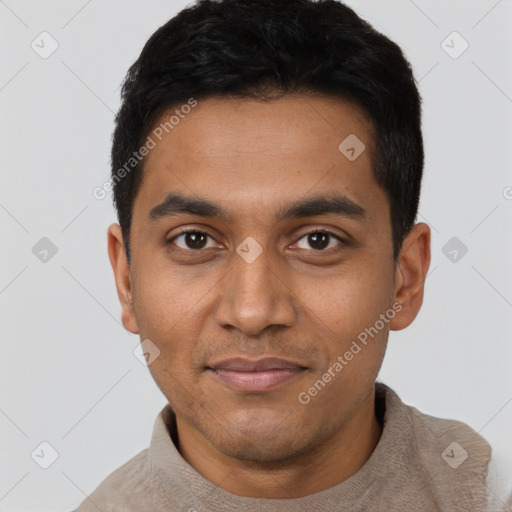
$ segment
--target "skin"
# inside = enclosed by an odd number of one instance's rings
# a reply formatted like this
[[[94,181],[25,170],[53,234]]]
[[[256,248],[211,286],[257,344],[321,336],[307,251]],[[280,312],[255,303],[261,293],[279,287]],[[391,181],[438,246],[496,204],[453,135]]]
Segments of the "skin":
[[[108,228],[108,249],[122,311],[122,322],[127,330],[153,342],[162,353],[148,368],[176,414],[180,454],[203,476],[229,492],[248,497],[281,498],[301,497],[332,487],[356,473],[371,455],[382,433],[375,414],[374,384],[384,357],[389,331],[406,328],[415,318],[423,301],[424,284],[430,261],[430,229],[425,223],[417,223],[404,241],[397,263],[393,261],[389,198],[376,182],[372,170],[373,127],[361,109],[339,98],[296,94],[268,102],[223,98],[202,99],[196,108],[158,143],[146,158],[143,182],[135,200],[130,234],[131,264],[127,262],[120,227],[115,223]],[[253,393],[228,388],[206,369],[209,363],[236,355],[254,359],[266,356],[290,359],[307,368],[291,380],[269,391]],[[275,214],[284,203],[335,193],[346,196],[366,210],[365,218],[353,218],[332,213],[276,221]],[[307,405],[296,398],[312,386],[363,331],[398,303],[402,308]],[[151,220],[148,213],[172,192],[213,202],[232,215],[228,221],[185,213]],[[349,134],[356,134],[367,148],[355,161],[349,161],[337,148]],[[254,238],[264,251],[249,264],[235,250],[248,237]],[[200,248],[184,235],[166,244],[185,227],[208,234]],[[350,244],[329,237],[323,247],[306,235],[313,230],[332,232]]]

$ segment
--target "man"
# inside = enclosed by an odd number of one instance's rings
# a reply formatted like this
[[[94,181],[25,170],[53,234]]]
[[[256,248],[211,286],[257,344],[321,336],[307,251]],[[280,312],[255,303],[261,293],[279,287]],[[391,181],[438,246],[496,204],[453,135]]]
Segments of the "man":
[[[108,248],[126,330],[139,335],[152,376],[169,403],[156,419],[151,446],[110,475],[77,510],[218,511],[481,511],[496,503],[489,479],[490,446],[474,430],[461,422],[430,417],[403,403],[394,391],[377,380],[390,330],[402,330],[413,322],[422,304],[425,280],[430,261],[430,228],[424,223],[415,224],[423,169],[420,99],[410,66],[398,46],[358,17],[350,8],[332,0],[204,0],[178,14],[152,36],[129,71],[122,90],[123,103],[117,117],[112,152],[112,177],[119,222],[108,229]]]

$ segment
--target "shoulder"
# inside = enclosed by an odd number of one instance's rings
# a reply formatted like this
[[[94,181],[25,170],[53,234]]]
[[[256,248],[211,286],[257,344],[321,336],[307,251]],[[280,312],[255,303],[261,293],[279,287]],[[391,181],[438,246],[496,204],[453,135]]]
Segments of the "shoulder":
[[[404,430],[398,437],[407,443],[407,459],[409,463],[409,470],[429,491],[441,510],[468,511],[484,510],[487,494],[486,480],[492,449],[489,443],[471,427],[462,421],[436,417],[422,412],[415,407],[403,403],[395,392],[388,388],[386,402],[401,420],[394,425]]]
[[[148,449],[145,449],[114,471],[83,501],[75,512],[97,512],[98,508],[104,512],[115,511],[120,512],[132,510],[134,505],[134,497],[139,497],[150,496],[152,492],[152,488],[151,468],[148,456]]]
[[[467,424],[459,420],[440,418],[423,413],[413,406],[405,405],[407,415],[417,442],[418,455],[432,462],[432,458],[444,468],[456,469],[461,468],[460,474],[470,467],[473,474],[478,469],[481,475],[485,475],[491,455],[491,446],[483,437]]]
[[[385,396],[386,421],[391,421],[393,429],[404,430],[398,437],[402,439],[408,439],[420,459],[428,459],[431,463],[434,459],[436,463],[444,461],[444,465],[450,468],[468,466],[474,463],[479,463],[481,467],[486,469],[491,455],[491,447],[487,441],[471,427],[460,420],[441,418],[424,413],[414,406],[404,403],[395,391],[382,383],[378,383],[378,393],[380,397]]]

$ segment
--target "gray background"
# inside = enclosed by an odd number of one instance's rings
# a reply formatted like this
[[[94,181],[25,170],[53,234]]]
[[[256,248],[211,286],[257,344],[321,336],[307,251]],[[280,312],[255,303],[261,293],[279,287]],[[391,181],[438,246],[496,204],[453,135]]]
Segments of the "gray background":
[[[120,310],[106,250],[106,227],[116,219],[109,194],[103,201],[94,198],[91,190],[107,181],[113,117],[119,106],[119,86],[129,65],[135,60],[148,37],[189,1],[32,1],[0,0],[0,149],[1,153],[0,224],[2,239],[0,274],[0,328],[2,347],[0,362],[0,511],[72,510],[113,470],[149,445],[154,419],[166,402],[146,368],[132,355],[139,338],[126,332],[120,322]],[[512,329],[512,137],[512,41],[510,35],[512,4],[511,0],[447,1],[406,0],[384,1],[348,1],[362,17],[401,45],[413,65],[424,101],[425,179],[419,219],[429,223],[433,232],[432,260],[423,307],[415,323],[407,330],[392,334],[380,380],[395,388],[403,400],[432,415],[462,420],[484,435],[512,467],[512,348],[510,333]],[[39,52],[50,50],[52,42],[42,31],[47,31],[59,46],[46,60],[30,46],[34,40]],[[56,449],[59,458],[47,469],[39,467],[52,455],[44,440]],[[58,250],[55,255],[47,248],[46,236]],[[464,44],[455,31],[470,45],[460,56]],[[459,240],[443,250],[454,236]],[[463,257],[461,242],[469,250]]]

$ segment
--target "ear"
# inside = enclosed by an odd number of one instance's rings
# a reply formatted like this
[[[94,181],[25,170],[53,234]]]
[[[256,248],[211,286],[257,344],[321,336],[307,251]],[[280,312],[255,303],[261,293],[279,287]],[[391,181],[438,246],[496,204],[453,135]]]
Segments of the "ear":
[[[113,269],[118,297],[122,308],[121,316],[123,326],[130,332],[138,335],[139,331],[134,311],[130,270],[130,265],[127,260],[125,252],[121,227],[117,224],[112,224],[108,229],[108,254]]]
[[[410,325],[416,317],[421,307],[423,301],[424,287],[426,277],[430,263],[431,255],[430,247],[431,233],[429,226],[423,222],[414,226],[404,240],[397,260],[395,275],[395,286],[394,303],[399,302],[402,306],[390,323],[390,330],[400,330]]]

